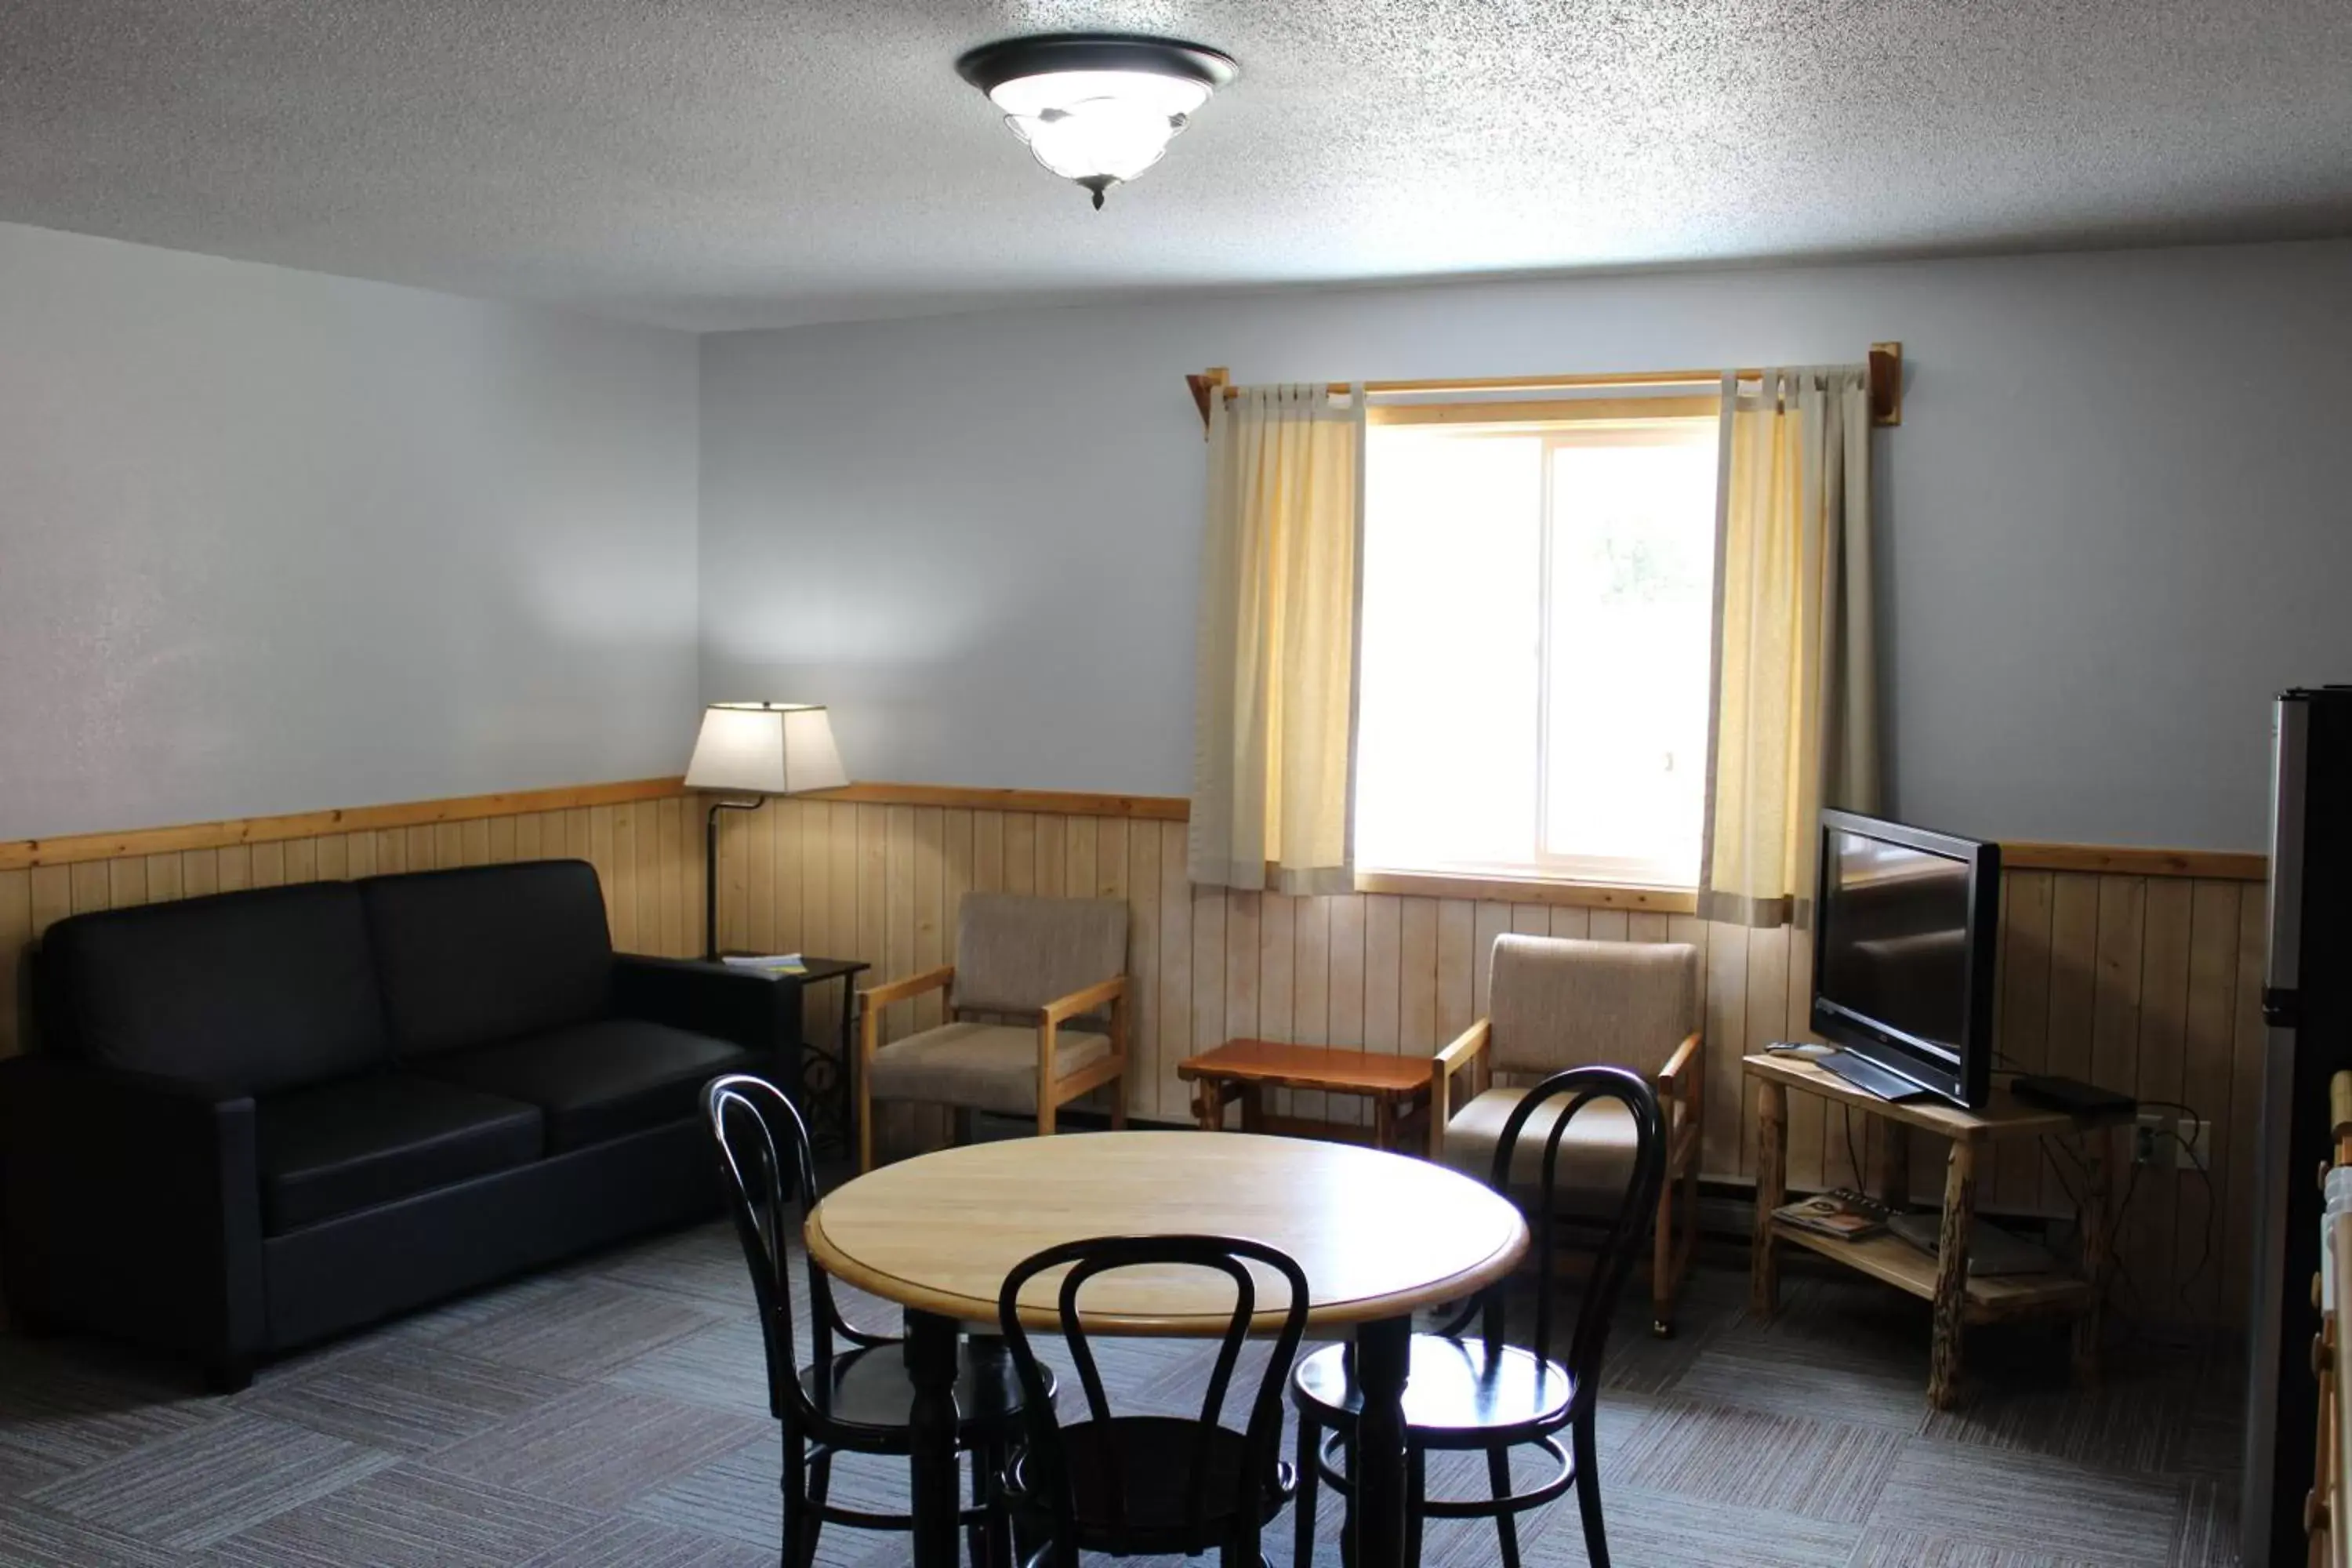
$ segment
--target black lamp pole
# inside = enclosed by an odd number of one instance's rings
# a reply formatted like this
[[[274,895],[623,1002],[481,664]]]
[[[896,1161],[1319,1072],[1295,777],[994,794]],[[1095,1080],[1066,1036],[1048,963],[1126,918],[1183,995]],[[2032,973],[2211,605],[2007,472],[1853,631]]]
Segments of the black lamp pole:
[[[706,823],[706,961],[716,962],[719,956],[717,875],[719,863],[719,812],[727,810],[755,811],[765,804],[766,796],[759,796],[745,800],[715,800],[708,809]]]

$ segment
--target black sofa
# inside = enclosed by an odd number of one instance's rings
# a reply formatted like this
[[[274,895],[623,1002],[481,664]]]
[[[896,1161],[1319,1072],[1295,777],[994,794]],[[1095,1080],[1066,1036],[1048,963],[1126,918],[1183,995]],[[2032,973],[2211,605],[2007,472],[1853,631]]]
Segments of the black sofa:
[[[543,861],[254,890],[73,917],[51,927],[33,962],[37,1048],[0,1065],[0,1284],[21,1327],[93,1331],[196,1359],[216,1387],[242,1387],[259,1359],[599,1245],[717,1210],[715,1162],[696,1115],[698,1087],[719,1072],[753,1070],[798,1099],[798,988],[714,965],[613,953],[595,869],[583,861]]]

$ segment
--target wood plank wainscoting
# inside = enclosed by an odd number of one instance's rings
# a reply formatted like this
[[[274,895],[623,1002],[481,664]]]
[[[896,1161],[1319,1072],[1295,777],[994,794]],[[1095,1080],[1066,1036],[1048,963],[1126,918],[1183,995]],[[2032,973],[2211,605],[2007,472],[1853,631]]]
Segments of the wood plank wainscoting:
[[[1233,1036],[1431,1052],[1485,1010],[1485,950],[1506,930],[1620,941],[1690,941],[1703,949],[1708,1048],[1704,1173],[1719,1182],[1752,1180],[1753,1148],[1738,1058],[1769,1041],[1806,1034],[1808,936],[1713,924],[1665,909],[1457,896],[1483,889],[1373,879],[1377,891],[1320,899],[1237,893],[1187,883],[1182,799],[861,784],[724,816],[719,920],[725,945],[866,958],[886,977],[951,961],[956,899],[968,889],[1102,895],[1129,900],[1137,994],[1129,1109],[1135,1116],[1181,1123],[1191,1119],[1176,1061]],[[2147,1321],[2229,1326],[2242,1321],[2246,1227],[2225,1219],[2246,1207],[2261,1042],[2261,856],[2013,844],[2003,888],[1999,1036],[2007,1064],[2085,1078],[2145,1098],[2188,1101],[2211,1122],[2211,1194],[2190,1170],[2142,1169],[2119,1235],[2121,1308]],[[66,913],[269,883],[562,854],[590,858],[603,876],[617,946],[688,955],[700,947],[699,809],[671,779],[0,846],[0,1055],[17,1047],[20,950]],[[1979,1206],[1995,1213],[2065,1213],[2064,1171],[2030,1147],[2006,1151],[1984,1182]],[[1792,1108],[1789,1177],[1800,1188],[1854,1183],[1843,1123],[1817,1103]],[[894,1148],[916,1148],[943,1135],[944,1120],[900,1107],[881,1130]],[[1925,1200],[1940,1193],[1942,1150],[1915,1138],[1914,1190]],[[936,1022],[937,994],[890,1008],[887,1038]],[[1302,1100],[1295,1113],[1348,1119],[1357,1107]],[[1856,1124],[1853,1151],[1869,1169],[1874,1129]]]

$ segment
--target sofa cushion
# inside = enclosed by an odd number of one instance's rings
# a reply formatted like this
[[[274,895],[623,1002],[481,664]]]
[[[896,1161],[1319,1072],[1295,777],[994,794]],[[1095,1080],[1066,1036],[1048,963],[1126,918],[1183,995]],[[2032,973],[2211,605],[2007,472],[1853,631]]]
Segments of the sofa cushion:
[[[479,1090],[539,1106],[545,1115],[548,1150],[553,1153],[600,1142],[698,1114],[699,1088],[712,1077],[754,1067],[754,1055],[730,1043],[639,1019],[609,1019],[544,1032],[494,1045],[434,1056],[418,1062],[416,1070]]]
[[[395,1051],[404,1058],[513,1038],[602,1017],[610,1008],[612,948],[595,869],[585,861],[551,860],[373,878],[360,883]]]
[[[383,1012],[359,894],[346,883],[326,882],[218,895],[71,917],[50,927],[40,950],[40,1005],[48,1045],[107,1067],[257,1092],[345,1077],[382,1063],[388,1054]]]
[[[273,1235],[531,1162],[542,1152],[542,1117],[535,1106],[395,1070],[288,1090],[260,1099],[256,1104],[256,1134],[265,1232]]]

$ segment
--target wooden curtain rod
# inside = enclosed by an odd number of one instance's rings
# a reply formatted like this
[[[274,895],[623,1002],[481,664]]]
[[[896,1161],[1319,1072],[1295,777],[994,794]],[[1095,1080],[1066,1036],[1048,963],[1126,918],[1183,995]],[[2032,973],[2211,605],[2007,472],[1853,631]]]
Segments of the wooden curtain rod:
[[[1520,391],[1640,386],[1715,385],[1725,374],[1720,368],[1565,375],[1426,380],[1369,381],[1362,384],[1367,394]],[[1902,354],[1900,342],[1873,342],[1868,353],[1869,391],[1874,426],[1899,426],[1902,414]],[[1211,395],[1219,393],[1229,399],[1237,392],[1225,367],[1213,367],[1202,373],[1188,374],[1185,377],[1205,426],[1209,418]],[[1328,391],[1335,395],[1349,392],[1353,383],[1327,383]],[[1741,368],[1732,373],[1740,377],[1754,377],[1763,373],[1756,368]]]

